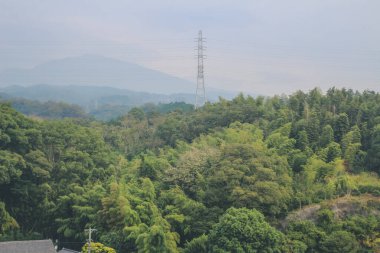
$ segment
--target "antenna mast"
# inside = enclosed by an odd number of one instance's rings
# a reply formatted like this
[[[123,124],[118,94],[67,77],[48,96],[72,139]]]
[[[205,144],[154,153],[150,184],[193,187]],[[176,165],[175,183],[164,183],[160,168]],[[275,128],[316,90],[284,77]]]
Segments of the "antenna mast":
[[[197,49],[196,49],[198,53],[197,55],[198,61],[197,82],[196,94],[195,105],[195,109],[197,109],[203,105],[207,102],[206,97],[204,82],[204,70],[203,59],[205,59],[205,55],[203,53],[205,49],[203,45],[204,41],[205,43],[205,38],[202,37],[202,31],[200,30],[198,34],[197,43]]]

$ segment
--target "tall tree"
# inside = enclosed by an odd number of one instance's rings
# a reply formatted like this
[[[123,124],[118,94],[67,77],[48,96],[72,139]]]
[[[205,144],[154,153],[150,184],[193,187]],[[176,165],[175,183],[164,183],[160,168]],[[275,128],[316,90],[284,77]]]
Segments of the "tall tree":
[[[369,167],[373,170],[380,174],[380,124],[378,124],[374,129],[372,136],[371,146],[368,152],[368,157]]]
[[[250,253],[257,252],[281,252],[281,248],[283,240],[284,239],[282,233],[278,231],[267,223],[263,215],[259,212],[257,210],[244,208],[229,208],[226,212],[220,219],[218,223],[212,229],[209,236],[209,252],[230,252],[235,253],[246,252]]]

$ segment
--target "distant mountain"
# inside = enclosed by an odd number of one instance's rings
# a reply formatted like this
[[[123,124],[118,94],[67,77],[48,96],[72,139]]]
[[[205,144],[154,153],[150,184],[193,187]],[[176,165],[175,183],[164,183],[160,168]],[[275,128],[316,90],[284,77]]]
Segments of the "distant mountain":
[[[47,62],[30,69],[10,69],[0,72],[0,87],[15,85],[28,86],[39,84],[57,85],[64,86],[70,85],[87,86],[102,86],[155,93],[163,94],[182,93],[193,93],[196,87],[192,82],[135,64],[101,56],[86,55],[86,56],[67,58]]]
[[[33,85],[31,86],[16,86],[0,87],[0,96],[4,97],[16,97],[29,99],[43,102],[50,101],[64,102],[79,105],[85,108],[92,108],[101,105],[127,105],[138,106],[147,103],[164,103],[179,102],[194,103],[195,99],[195,93],[176,93],[168,95],[146,92],[140,92],[129,90],[109,87],[85,86],[76,86],[72,85],[68,86],[40,85]],[[233,98],[238,93],[214,89],[210,89],[207,95],[208,99],[212,102],[217,100],[219,96],[229,99]]]
[[[42,106],[52,104],[49,102],[54,102],[58,103],[62,102],[81,106],[88,113],[99,119],[108,120],[127,113],[132,107],[141,106],[145,104],[166,104],[179,102],[183,102],[189,104],[193,104],[195,100],[195,93],[177,93],[168,95],[155,93],[131,91],[131,90],[108,87],[84,86],[77,86],[73,85],[69,86],[45,85],[33,85],[28,87],[20,86],[16,86],[0,87],[0,97],[4,100],[14,101],[18,102],[26,99],[40,102]],[[209,102],[218,101],[218,97],[223,97],[227,99],[234,97],[237,93],[213,89],[209,89],[207,95]],[[24,104],[31,105],[31,103],[23,103],[21,108],[25,108]],[[23,109],[22,112],[27,111]]]
[[[79,86],[64,86],[42,85],[27,86],[29,87],[19,86],[12,86],[1,88],[0,86],[0,93],[9,97],[17,97],[40,101],[42,102],[51,101],[64,102],[79,105],[89,109],[102,105],[127,105],[138,106],[147,103],[157,103],[182,102],[191,102],[195,99],[193,94],[179,94],[169,95],[144,92],[138,92],[125,89],[121,89],[109,87]]]

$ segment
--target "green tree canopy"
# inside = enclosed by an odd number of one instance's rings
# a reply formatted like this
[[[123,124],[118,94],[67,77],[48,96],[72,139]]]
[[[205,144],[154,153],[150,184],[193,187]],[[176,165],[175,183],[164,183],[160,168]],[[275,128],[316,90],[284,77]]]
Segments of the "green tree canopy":
[[[239,208],[229,208],[226,212],[220,219],[210,232],[209,241],[210,252],[229,252],[240,253],[247,252],[245,253],[264,252],[280,252],[281,246],[283,241],[283,237],[282,233],[278,231],[267,223],[263,215],[255,209]]]

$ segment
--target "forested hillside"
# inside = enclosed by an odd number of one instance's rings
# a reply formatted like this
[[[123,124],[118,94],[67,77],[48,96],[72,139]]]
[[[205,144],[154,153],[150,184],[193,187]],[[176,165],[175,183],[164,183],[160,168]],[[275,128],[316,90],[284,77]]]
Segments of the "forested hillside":
[[[53,102],[55,101],[42,102],[20,98],[15,98],[4,100],[0,98],[0,102],[7,103],[11,104],[13,108],[22,113],[29,116],[33,116],[37,117],[53,119],[74,118],[79,118],[90,117],[80,106],[76,105],[69,104],[62,102]]]
[[[99,120],[108,121],[126,114],[131,108],[144,106],[146,104],[191,103],[195,102],[193,93],[180,93],[162,94],[162,89],[160,93],[152,93],[152,90],[146,90],[150,92],[141,92],[124,89],[120,89],[109,87],[81,86],[73,85],[62,86],[46,85],[34,85],[32,86],[14,86],[0,87],[0,101],[5,100],[11,103],[16,110],[28,115],[35,115],[43,117],[54,118],[72,117],[83,114],[82,110]],[[208,99],[213,102],[217,101],[220,96],[231,99],[239,93],[209,88],[208,91]],[[154,78],[157,87],[157,82]]]
[[[25,117],[6,104],[0,104],[0,240],[50,238],[57,239],[59,247],[81,249],[85,242],[84,228],[96,227],[95,240],[120,252],[198,252],[380,252],[380,94],[371,91],[357,92],[332,88],[324,94],[317,88],[307,93],[301,91],[289,96],[260,97],[254,98],[240,95],[231,101],[221,100],[194,111],[186,107],[172,111],[154,107],[134,108],[125,116],[108,123],[99,122],[89,119],[35,120]]]
[[[93,110],[87,111],[82,107],[76,104],[71,104],[63,102],[58,102],[54,100],[50,100],[46,102],[41,102],[37,100],[31,100],[23,98],[15,98],[9,97],[0,93],[0,103],[8,103],[15,109],[25,115],[38,118],[49,119],[80,118],[93,118],[97,120],[106,121],[113,120],[127,113],[135,106],[129,105],[120,105],[111,103],[102,105]],[[193,110],[193,105],[182,102],[159,103],[157,104],[151,102],[149,103],[141,103],[144,101],[140,101],[140,107],[145,111],[154,111],[158,113],[167,113],[179,109],[188,112]],[[119,100],[125,100],[122,96]]]

